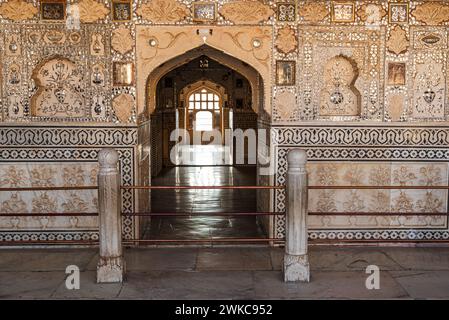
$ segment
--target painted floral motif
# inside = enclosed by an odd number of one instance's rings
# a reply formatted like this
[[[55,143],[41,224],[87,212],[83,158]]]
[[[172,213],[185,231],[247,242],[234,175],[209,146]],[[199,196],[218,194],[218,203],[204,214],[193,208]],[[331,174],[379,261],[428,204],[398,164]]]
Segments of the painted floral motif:
[[[319,185],[335,185],[337,181],[338,177],[337,176],[337,166],[334,164],[331,164],[327,165],[322,165],[318,167],[317,172],[317,178]]]
[[[90,172],[90,183],[93,185],[97,185],[98,173],[99,169],[100,168],[97,167],[93,168]]]
[[[400,190],[400,194],[398,198],[394,199],[394,203],[392,209],[393,212],[413,212],[414,210],[413,202],[410,198],[405,192],[401,191]]]
[[[415,10],[413,10],[412,14],[418,21],[422,21],[428,25],[437,25],[447,21],[449,21],[449,5],[444,5],[438,2],[427,2],[417,6]]]
[[[351,185],[361,185],[364,177],[364,172],[362,168],[360,166],[354,165],[349,168],[345,173],[343,177],[343,179],[349,183]]]
[[[369,211],[376,212],[386,212],[390,211],[390,199],[388,193],[384,191],[379,191],[372,195],[371,205]]]
[[[30,19],[34,17],[39,10],[31,3],[21,0],[11,0],[0,4],[0,15],[4,17],[14,21],[18,21]]]
[[[72,167],[65,167],[63,170],[63,174],[64,186],[83,186],[84,184],[84,172],[81,166],[74,166]]]
[[[317,212],[336,212],[337,210],[335,199],[335,193],[336,192],[332,191],[321,190],[319,194],[317,204],[317,209],[316,207]]]
[[[102,3],[98,2],[94,0],[81,0],[78,4],[80,20],[81,22],[90,23],[95,22],[106,17],[109,13],[109,9]]]
[[[416,204],[417,209],[421,212],[426,212],[430,213],[441,212],[443,211],[443,204],[441,200],[439,198],[435,197],[431,191],[427,192],[426,193],[424,199],[418,200]]]
[[[55,186],[53,179],[55,178],[56,171],[49,167],[39,167],[31,170],[31,185],[34,187],[44,187]]]
[[[1,206],[1,212],[6,213],[23,213],[27,212],[27,207],[26,203],[22,199],[19,193],[12,193],[9,199],[3,202]]]
[[[56,200],[50,197],[47,193],[48,192],[43,192],[38,196],[32,199],[32,212],[35,213],[52,213],[57,212],[57,205]]]
[[[402,28],[400,26],[396,26],[390,31],[390,36],[386,42],[388,50],[398,55],[398,54],[402,53],[406,51],[409,45],[409,41],[407,40],[406,31]]]
[[[25,171],[21,169],[17,169],[17,168],[13,166],[9,166],[2,174],[0,177],[0,185],[5,186],[13,187],[17,187],[24,186],[26,181],[25,176]]]
[[[279,30],[275,44],[279,51],[283,53],[287,54],[296,50],[297,44],[297,42],[294,30],[291,28],[287,26]]]
[[[69,199],[61,205],[65,213],[77,213],[88,212],[88,206],[84,200],[77,195],[75,194],[71,194]]]
[[[430,186],[436,186],[442,184],[441,168],[433,165],[430,165],[425,167],[421,167],[419,171],[423,177],[423,178],[419,180],[419,181],[421,185]]]
[[[403,186],[410,184],[413,184],[414,179],[417,179],[416,175],[412,172],[409,171],[408,167],[404,166],[401,166],[400,168],[393,171],[393,179],[394,183],[397,183]]]
[[[371,169],[369,175],[369,184],[372,185],[381,186],[385,186],[390,184],[390,171],[388,167],[380,165],[376,167]]]
[[[299,11],[300,15],[304,18],[305,21],[314,23],[322,21],[329,13],[327,8],[325,4],[321,2],[309,2],[300,7]]]
[[[262,21],[269,19],[275,13],[269,6],[262,3],[258,1],[234,1],[224,4],[219,11],[226,19],[235,23],[256,24]]]
[[[362,211],[365,207],[364,201],[362,200],[360,196],[356,190],[351,190],[349,195],[347,197],[347,201],[344,201],[343,204],[344,211],[349,212],[358,212]]]
[[[190,10],[183,4],[175,0],[152,0],[148,3],[143,3],[136,11],[137,14],[143,18],[151,21],[155,23],[170,23],[177,22],[181,20],[190,15]]]
[[[113,49],[121,54],[125,54],[133,49],[133,39],[130,30],[122,25],[118,28],[114,30],[112,34],[111,45]]]

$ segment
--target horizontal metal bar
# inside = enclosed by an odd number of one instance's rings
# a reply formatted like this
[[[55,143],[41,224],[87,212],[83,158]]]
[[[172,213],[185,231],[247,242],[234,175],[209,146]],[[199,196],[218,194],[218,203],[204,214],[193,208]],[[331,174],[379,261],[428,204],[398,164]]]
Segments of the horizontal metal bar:
[[[308,215],[313,216],[448,216],[449,214],[449,213],[437,213],[433,212],[429,213],[399,212],[308,212]]]
[[[183,216],[187,217],[196,216],[261,216],[282,215],[286,214],[283,212],[239,212],[235,213],[229,212],[231,213],[223,212],[225,213],[217,212],[172,212],[143,212],[139,213],[122,213],[123,216],[157,216],[161,217],[166,216],[183,217]]]
[[[190,243],[219,242],[276,242],[282,242],[286,240],[282,238],[209,238],[207,239],[129,239],[123,240],[123,243],[160,243],[169,242]]]
[[[4,188],[0,188],[0,192],[3,191],[58,191],[79,190],[97,190],[99,186],[76,186],[78,187],[73,186],[75,187],[16,187]]]
[[[149,190],[156,189],[154,190],[160,189],[162,190],[167,189],[171,190],[172,189],[178,189],[182,190],[189,189],[283,189],[286,187],[282,186],[121,186],[121,189],[127,190],[131,189],[142,190]]]
[[[57,217],[61,216],[62,217],[67,216],[65,217],[78,216],[97,216],[100,214],[96,213],[5,213],[7,214],[1,212],[0,217],[37,217],[41,216],[46,217],[57,216]]]
[[[449,239],[436,239],[432,240],[426,239],[373,239],[328,239],[324,240],[318,239],[309,239],[308,242],[310,244],[327,244],[331,245],[337,243],[417,243],[415,244],[424,243],[449,243]]]
[[[308,189],[313,190],[331,190],[352,189],[371,190],[375,189],[396,190],[404,189],[404,190],[408,189],[413,190],[449,190],[449,186],[349,186],[346,185],[342,186],[308,186]]]
[[[28,240],[23,240],[19,241],[13,240],[11,241],[0,241],[0,246],[17,245],[33,244],[44,245],[50,245],[57,244],[64,245],[68,244],[73,245],[90,245],[99,244],[99,240]]]

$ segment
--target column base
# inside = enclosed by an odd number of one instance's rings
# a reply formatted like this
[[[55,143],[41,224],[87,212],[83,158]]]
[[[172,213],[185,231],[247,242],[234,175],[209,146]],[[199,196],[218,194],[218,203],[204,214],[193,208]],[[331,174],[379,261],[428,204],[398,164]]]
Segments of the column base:
[[[302,255],[296,255],[284,254],[284,282],[310,282],[310,269],[308,259],[308,254]]]
[[[100,257],[100,260],[97,266],[97,283],[119,283],[123,282],[123,279],[125,271],[125,262],[122,256],[119,257],[107,258]]]

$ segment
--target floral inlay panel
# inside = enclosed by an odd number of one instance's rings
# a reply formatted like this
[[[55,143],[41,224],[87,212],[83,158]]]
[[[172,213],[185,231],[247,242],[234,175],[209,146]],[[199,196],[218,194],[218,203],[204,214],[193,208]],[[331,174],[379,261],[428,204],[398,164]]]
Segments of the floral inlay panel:
[[[382,186],[389,185],[398,186],[399,189],[387,190],[378,189],[366,190],[310,190],[309,195],[309,210],[315,212],[363,212],[408,213],[412,212],[421,213],[446,213],[448,190],[415,190],[401,189],[400,186],[442,186],[448,184],[448,165],[444,163],[397,163],[383,162],[367,163],[359,162],[355,163],[335,162],[315,163],[308,163],[309,185],[332,186],[336,185],[363,186]],[[448,228],[447,216],[401,216],[397,215],[385,216],[365,216],[361,215],[335,216],[309,216],[309,223],[312,228],[352,228],[356,227],[375,228],[393,227],[398,228]]]
[[[41,216],[37,217],[16,217],[13,213],[77,213],[84,212],[94,213],[98,212],[97,205],[97,190],[72,190],[70,191],[48,191],[4,192],[0,193],[0,212],[11,214],[11,217],[0,217],[0,230],[73,230],[78,228],[95,230],[98,225],[97,217],[76,217],[72,216],[64,217]],[[98,165],[94,163],[69,163],[46,163],[14,164],[6,163],[0,164],[0,187],[25,187],[84,186],[95,186],[97,182]]]

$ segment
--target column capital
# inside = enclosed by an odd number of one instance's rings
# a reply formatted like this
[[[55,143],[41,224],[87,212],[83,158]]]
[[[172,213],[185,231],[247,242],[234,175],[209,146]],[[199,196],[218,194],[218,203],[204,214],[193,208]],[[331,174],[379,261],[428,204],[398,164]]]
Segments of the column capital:
[[[307,160],[307,154],[305,150],[296,148],[288,151],[287,158],[289,168],[303,168],[306,166]]]

